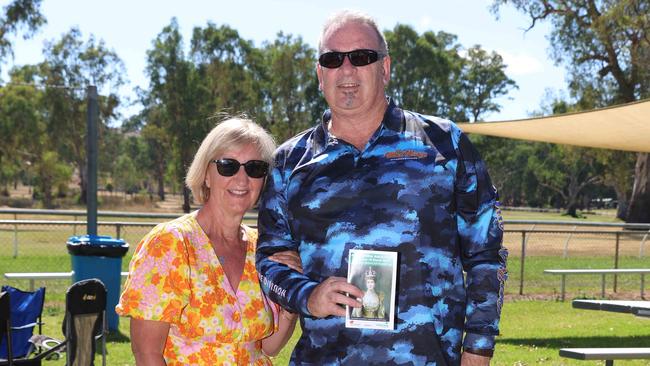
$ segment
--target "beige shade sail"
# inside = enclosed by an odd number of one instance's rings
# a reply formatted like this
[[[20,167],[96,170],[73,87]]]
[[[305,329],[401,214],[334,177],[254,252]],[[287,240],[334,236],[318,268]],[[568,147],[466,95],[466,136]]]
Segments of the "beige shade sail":
[[[550,116],[546,117],[507,121],[492,122],[458,123],[463,132],[510,138],[554,143],[639,152],[650,152],[650,99],[591,111]]]

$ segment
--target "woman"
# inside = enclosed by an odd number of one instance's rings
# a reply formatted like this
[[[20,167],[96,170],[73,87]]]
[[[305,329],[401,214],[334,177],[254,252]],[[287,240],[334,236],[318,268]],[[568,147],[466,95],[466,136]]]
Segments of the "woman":
[[[362,307],[358,308],[353,308],[352,313],[353,318],[354,317],[376,319],[384,319],[385,315],[384,300],[385,296],[383,292],[376,292],[375,288],[376,282],[377,272],[370,267],[364,272],[365,285],[366,289],[363,298],[357,300],[362,301]]]
[[[243,215],[256,203],[268,171],[275,145],[268,133],[250,120],[234,118],[223,122],[213,129],[201,144],[188,171],[186,182],[196,200],[203,205],[199,210],[169,222],[158,225],[139,244],[130,264],[130,274],[116,310],[121,315],[131,317],[131,336],[132,348],[138,365],[271,365],[270,356],[276,355],[289,339],[295,326],[297,316],[280,310],[263,295],[255,266],[256,231],[242,224]],[[282,261],[293,268],[301,270],[299,259],[293,252],[284,254]]]

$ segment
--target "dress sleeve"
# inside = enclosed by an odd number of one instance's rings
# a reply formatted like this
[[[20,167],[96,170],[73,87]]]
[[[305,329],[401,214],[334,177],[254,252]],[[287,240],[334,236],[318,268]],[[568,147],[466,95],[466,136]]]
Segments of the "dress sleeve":
[[[456,128],[458,159],[457,181],[455,189],[457,208],[457,225],[463,265],[466,275],[466,283],[467,297],[464,348],[481,349],[489,350],[494,348],[495,337],[499,332],[499,323],[503,297],[504,284],[507,277],[506,265],[507,251],[502,245],[503,229],[496,190],[492,184],[485,164],[467,137]]]
[[[183,237],[176,232],[167,230],[163,227],[158,227],[144,237],[136,249],[129,266],[130,273],[116,309],[118,314],[135,318],[173,323],[179,323],[182,310],[189,301],[189,269]]]

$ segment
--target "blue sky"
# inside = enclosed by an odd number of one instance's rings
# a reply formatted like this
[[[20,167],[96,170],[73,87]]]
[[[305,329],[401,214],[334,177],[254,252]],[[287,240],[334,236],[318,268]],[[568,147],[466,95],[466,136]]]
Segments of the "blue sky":
[[[409,24],[420,33],[428,30],[443,31],[457,35],[459,43],[468,48],[479,43],[485,50],[500,52],[508,66],[506,73],[518,83],[520,89],[511,91],[507,97],[499,100],[503,108],[501,112],[487,115],[486,120],[494,121],[526,118],[533,110],[539,110],[546,89],[557,91],[565,89],[564,66],[555,66],[548,56],[548,24],[541,24],[531,31],[525,32],[529,24],[528,18],[509,7],[503,7],[498,20],[489,10],[490,0],[443,1],[439,0],[355,1],[327,0],[323,1],[273,0],[177,0],[113,0],[109,1],[87,0],[43,0],[42,10],[49,23],[32,39],[15,38],[14,59],[7,60],[3,66],[3,72],[13,65],[31,64],[42,61],[43,41],[56,40],[73,26],[77,26],[85,38],[92,34],[95,38],[104,40],[107,47],[113,49],[125,63],[129,84],[122,88],[120,94],[132,97],[135,86],[147,87],[145,72],[145,51],[150,48],[152,40],[176,16],[187,46],[190,42],[192,27],[204,26],[209,20],[218,25],[227,24],[237,30],[242,38],[252,40],[258,47],[265,41],[273,41],[279,31],[300,37],[315,49],[321,25],[328,15],[337,10],[349,8],[365,11],[376,18],[382,29],[391,29],[397,24]],[[125,116],[138,110],[136,106],[122,110]],[[0,0],[3,7],[10,1]]]

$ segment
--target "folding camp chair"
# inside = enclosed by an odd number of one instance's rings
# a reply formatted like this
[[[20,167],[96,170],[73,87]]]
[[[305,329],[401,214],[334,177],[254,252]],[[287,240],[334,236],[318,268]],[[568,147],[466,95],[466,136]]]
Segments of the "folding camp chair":
[[[7,359],[0,360],[0,365],[5,366],[5,365],[12,366],[41,366],[40,359],[14,358],[12,343],[11,309],[10,292],[0,292],[0,342],[4,342],[6,345]]]
[[[8,365],[13,366],[13,355],[11,339],[11,327],[10,308],[10,304],[9,293],[2,291],[4,292],[0,292],[0,342],[6,343]]]
[[[10,286],[2,286],[2,291],[7,293],[9,298],[9,311],[11,323],[11,337],[4,337],[0,345],[0,359],[9,359],[13,358],[15,360],[28,358],[34,349],[33,344],[29,342],[35,328],[38,324],[39,335],[41,332],[41,317],[45,295],[45,288],[40,288],[33,292],[22,291]],[[8,354],[8,344],[11,340],[12,348],[12,358]]]
[[[66,366],[94,366],[94,361],[96,346],[96,339],[101,339],[102,357],[102,365],[106,366],[106,343],[107,327],[105,313],[107,298],[107,291],[103,283],[97,279],[88,279],[74,283],[68,290],[66,296],[66,310],[62,329],[65,339],[55,346],[39,354],[36,358],[41,359],[49,357],[49,355],[66,347]]]

